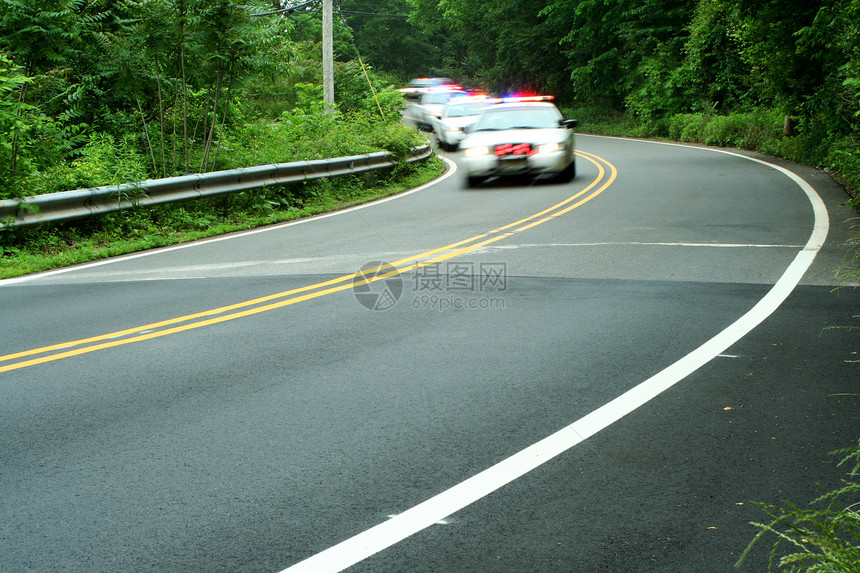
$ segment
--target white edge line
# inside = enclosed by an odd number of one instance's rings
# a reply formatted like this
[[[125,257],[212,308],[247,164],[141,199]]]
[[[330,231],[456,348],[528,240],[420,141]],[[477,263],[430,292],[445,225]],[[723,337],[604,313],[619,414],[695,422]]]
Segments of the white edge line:
[[[739,340],[773,313],[791,293],[800,281],[826,240],[829,229],[829,217],[823,201],[811,185],[791,171],[765,161],[726,151],[710,149],[714,151],[757,162],[780,171],[798,184],[806,194],[813,208],[815,221],[813,231],[806,245],[766,295],[751,309],[728,327],[693,351],[660,372],[566,427],[472,477],[392,518],[285,569],[280,573],[327,572],[341,571],[440,521],[486,496],[568,450],[640,407],[709,362]],[[676,144],[666,144],[695,149],[701,148]]]
[[[524,243],[512,245],[501,245],[484,247],[485,250],[514,250],[524,248],[564,247],[615,246],[657,246],[703,248],[764,248],[797,249],[802,248],[802,245],[777,244],[752,244],[730,243],[694,243],[672,242],[591,242],[569,243]]]
[[[0,279],[0,287],[13,285],[65,273],[93,268],[101,266],[165,253],[214,243],[282,229],[286,227],[303,224],[353,212],[407,196],[425,189],[449,178],[457,171],[456,165],[452,160],[440,155],[436,155],[448,165],[449,169],[438,177],[424,184],[410,190],[345,209],[267,226],[255,229],[230,233],[215,237],[198,240],[167,247],[153,249],[138,253],[114,257],[99,261],[6,279]]]
[[[794,172],[777,165],[757,158],[726,150],[707,147],[700,147],[678,143],[617,137],[585,135],[589,137],[616,139],[649,144],[679,147],[687,149],[718,153],[740,158],[764,165],[780,172],[792,180],[804,191],[812,205],[815,219],[813,232],[803,250],[813,250],[817,253],[823,246],[829,231],[829,219],[827,210],[823,201],[811,185]]]

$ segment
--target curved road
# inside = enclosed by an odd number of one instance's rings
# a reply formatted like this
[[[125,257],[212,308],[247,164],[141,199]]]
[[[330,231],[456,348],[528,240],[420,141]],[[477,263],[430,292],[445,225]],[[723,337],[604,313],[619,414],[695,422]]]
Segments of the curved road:
[[[826,453],[857,441],[858,390],[856,334],[833,327],[856,324],[860,298],[855,290],[834,291],[832,276],[849,232],[840,191],[824,174],[790,165],[805,181],[767,164],[712,150],[582,135],[577,178],[570,185],[498,180],[467,191],[454,166],[443,180],[399,197],[339,214],[0,283],[3,324],[0,346],[0,569],[4,571],[457,571],[729,571],[756,530],[747,523],[765,518],[752,501],[806,503],[845,474]],[[763,570],[771,548],[762,544],[740,570]]]

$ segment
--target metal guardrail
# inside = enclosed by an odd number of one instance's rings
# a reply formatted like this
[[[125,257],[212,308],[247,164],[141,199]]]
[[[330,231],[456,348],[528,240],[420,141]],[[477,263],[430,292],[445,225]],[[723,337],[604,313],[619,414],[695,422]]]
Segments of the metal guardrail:
[[[135,207],[145,207],[270,187],[322,178],[354,174],[396,166],[399,161],[387,151],[368,154],[330,159],[264,165],[200,174],[196,174],[124,184],[61,192],[0,201],[0,228],[21,227],[44,223],[70,220],[114,212]],[[428,144],[414,149],[406,162],[419,161],[430,156],[433,150]]]

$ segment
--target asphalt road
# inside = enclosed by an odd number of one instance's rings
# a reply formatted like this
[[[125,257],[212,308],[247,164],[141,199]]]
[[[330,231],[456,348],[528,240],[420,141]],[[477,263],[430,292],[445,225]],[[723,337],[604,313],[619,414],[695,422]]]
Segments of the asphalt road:
[[[285,569],[371,571],[763,571],[771,548],[762,544],[739,570],[732,567],[765,516],[752,501],[806,503],[846,475],[827,452],[856,443],[860,429],[859,337],[843,327],[860,325],[860,291],[833,287],[851,229],[843,191],[821,172],[784,164],[806,180],[822,200],[817,221],[808,195],[787,174],[748,159],[704,149],[581,136],[578,176],[570,185],[499,180],[466,191],[460,172],[408,195],[335,215],[0,284],[0,571],[281,571]],[[830,214],[826,243],[821,247],[821,206]],[[362,268],[372,283],[352,278]]]

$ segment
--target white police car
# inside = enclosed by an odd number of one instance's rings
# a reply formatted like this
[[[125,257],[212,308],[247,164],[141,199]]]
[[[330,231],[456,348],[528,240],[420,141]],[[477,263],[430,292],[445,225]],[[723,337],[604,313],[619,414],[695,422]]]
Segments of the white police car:
[[[434,135],[440,147],[445,150],[455,150],[464,137],[466,128],[476,122],[480,114],[487,105],[492,105],[493,100],[488,100],[486,96],[473,96],[455,97],[448,101],[443,107],[438,117],[433,117],[430,121]]]
[[[567,182],[572,180],[576,175],[573,128],[577,126],[577,120],[565,120],[555,105],[551,103],[552,96],[534,96],[521,98],[503,98],[500,103],[485,108],[475,123],[468,128],[466,136],[459,145],[463,152],[463,167],[466,173],[466,182],[469,187],[478,186],[490,177],[518,175],[552,176],[556,181]]]
[[[461,86],[457,85],[451,79],[442,77],[438,78],[431,78],[424,77],[411,80],[407,86],[399,89],[400,93],[408,100],[418,100],[422,94],[430,91],[439,90],[460,90]]]
[[[461,97],[467,95],[467,92],[460,90],[446,90],[441,89],[429,91],[420,96],[419,103],[407,107],[407,117],[410,117],[417,127],[425,130],[432,131],[433,127],[432,122],[439,118],[443,108],[452,98]]]

